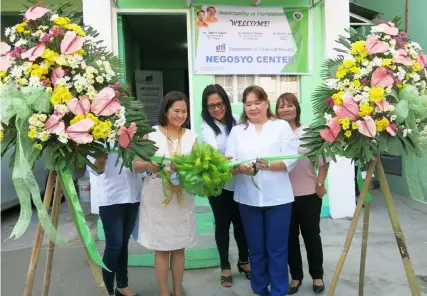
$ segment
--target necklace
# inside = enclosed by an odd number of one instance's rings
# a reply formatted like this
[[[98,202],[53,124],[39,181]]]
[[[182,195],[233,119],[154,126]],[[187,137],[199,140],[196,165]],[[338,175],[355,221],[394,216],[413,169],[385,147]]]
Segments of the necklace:
[[[182,133],[182,129],[181,127],[178,131],[178,141],[176,147],[174,147],[174,143],[173,139],[169,137],[167,128],[164,128],[167,141],[168,149],[169,153],[169,157],[173,158],[176,154],[177,155],[181,154],[181,145]]]

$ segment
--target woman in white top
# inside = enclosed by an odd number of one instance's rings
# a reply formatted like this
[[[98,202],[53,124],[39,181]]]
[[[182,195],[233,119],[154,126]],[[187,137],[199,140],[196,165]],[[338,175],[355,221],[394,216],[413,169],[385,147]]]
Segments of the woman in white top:
[[[250,279],[250,270],[248,254],[248,248],[238,205],[233,199],[234,183],[229,181],[224,187],[220,195],[215,197],[209,197],[209,201],[215,218],[215,239],[220,257],[222,274],[221,279],[222,286],[227,287],[232,287],[231,266],[229,260],[230,225],[233,223],[234,235],[239,252],[239,259],[237,267],[240,272],[244,272],[246,278]],[[219,84],[209,85],[204,89],[202,97],[202,117],[204,120],[201,127],[202,142],[208,144],[224,153],[228,136],[232,128],[237,122],[232,114],[230,101],[224,89]]]
[[[173,296],[182,296],[181,288],[184,270],[184,249],[192,246],[195,240],[195,216],[194,197],[188,193],[176,183],[170,185],[166,183],[165,190],[170,198],[166,203],[162,187],[162,180],[158,171],[160,165],[142,160],[136,160],[134,165],[137,172],[148,172],[152,176],[147,176],[144,181],[143,199],[141,199],[138,241],[142,246],[155,251],[155,268],[161,296],[169,296],[168,283],[169,263],[171,268],[173,280]],[[192,131],[181,127],[188,121],[188,110],[189,106],[187,97],[181,92],[173,91],[166,94],[160,107],[159,126],[154,127],[155,131],[149,134],[147,138],[155,142],[158,149],[155,155],[170,157],[181,154],[188,154],[197,144],[197,135]],[[174,166],[167,162],[164,162],[167,172],[173,181]]]
[[[261,158],[266,157],[297,154],[297,139],[287,122],[275,118],[271,111],[267,95],[260,86],[251,86],[245,89],[243,96],[244,111],[242,117],[242,124],[235,126],[232,130],[228,139],[226,151],[226,156],[232,156],[234,160],[259,159],[255,162],[242,164],[235,167],[235,185],[234,198],[239,205],[248,244],[251,266],[251,287],[256,295],[284,296],[288,293],[288,237],[292,204],[294,197],[288,173],[295,165],[295,160],[273,161],[267,162]],[[259,189],[253,184],[252,177],[257,185]]]

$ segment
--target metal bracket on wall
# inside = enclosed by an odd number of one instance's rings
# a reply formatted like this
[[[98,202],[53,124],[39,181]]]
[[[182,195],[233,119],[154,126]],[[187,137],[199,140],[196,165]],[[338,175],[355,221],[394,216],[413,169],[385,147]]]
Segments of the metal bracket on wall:
[[[316,3],[315,0],[309,0],[309,3],[310,7],[308,8],[312,9],[319,5],[320,4],[321,4],[326,1],[324,0],[318,0]]]

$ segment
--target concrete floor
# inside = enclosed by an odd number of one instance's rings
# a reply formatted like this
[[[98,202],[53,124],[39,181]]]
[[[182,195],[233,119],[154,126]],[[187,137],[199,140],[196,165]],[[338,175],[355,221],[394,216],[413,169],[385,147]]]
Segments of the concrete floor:
[[[365,295],[372,296],[402,296],[411,295],[384,203],[377,190],[372,204],[365,286]],[[85,251],[81,248],[64,202],[60,219],[60,232],[73,242],[72,246],[55,249],[54,267],[52,273],[50,295],[56,296],[89,295],[99,295],[98,291],[85,258]],[[38,220],[34,219],[28,231],[21,239],[4,241],[8,237],[20,211],[16,209],[2,213],[1,295],[22,296],[33,241]],[[423,295],[427,295],[427,205],[421,204],[404,197],[395,196],[395,201],[411,258]],[[219,284],[220,271],[217,267],[209,269],[191,270],[185,272],[183,287],[186,296],[251,296],[250,283],[233,269],[234,285],[231,289],[222,288]],[[350,222],[348,219],[335,220],[324,218],[321,222],[324,256],[325,282],[328,286],[341,253]],[[349,296],[358,295],[358,280],[362,226],[361,220],[341,275],[335,295]],[[139,268],[133,267],[129,269],[130,286],[142,296],[154,296],[158,294],[154,271],[152,268]],[[37,273],[33,295],[40,295],[42,290],[45,249],[41,251],[40,266]],[[298,296],[312,295],[310,278],[307,273]],[[131,241],[130,251],[140,253],[143,248]],[[233,243],[231,250],[233,266],[237,260],[237,249]],[[199,238],[203,242],[213,241],[212,233]],[[91,226],[95,230],[95,218],[88,219]],[[98,242],[98,247],[102,252],[104,242]]]

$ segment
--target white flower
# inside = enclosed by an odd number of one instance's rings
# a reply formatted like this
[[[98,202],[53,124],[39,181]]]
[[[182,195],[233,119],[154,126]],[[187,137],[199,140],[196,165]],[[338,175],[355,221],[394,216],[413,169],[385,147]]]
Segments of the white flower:
[[[354,101],[358,102],[362,100],[363,96],[362,98],[362,95],[358,94],[359,95],[356,95],[353,97]]]
[[[42,86],[42,84],[40,80],[40,77],[36,76],[31,76],[29,80],[29,86],[33,86],[35,87]]]
[[[87,72],[85,73],[91,74],[95,74],[93,73],[97,74],[98,72],[98,70],[91,66],[87,66],[89,67],[86,67],[85,71]]]
[[[389,107],[389,111],[394,111],[395,110],[395,106],[390,104]]]
[[[49,139],[50,135],[48,131],[44,130],[40,132],[39,131],[37,138],[42,140],[45,139],[45,140]]]
[[[324,118],[327,120],[325,121],[329,121],[332,117],[333,116],[327,113],[325,113]]]
[[[417,50],[421,50],[422,49],[420,45],[418,44],[420,43],[414,42],[410,42],[408,45],[413,48]]]
[[[395,39],[392,39],[389,41],[390,47],[394,48],[396,46],[396,42]]]
[[[102,60],[97,60],[96,62],[97,66],[102,66],[103,63]]]
[[[413,59],[417,59],[418,55],[417,51],[415,49],[411,49],[409,50],[409,54]]]
[[[395,121],[397,117],[396,115],[392,115],[390,118],[391,121]]]
[[[52,21],[53,21],[59,17],[59,15],[57,14],[53,14],[50,19]]]
[[[88,66],[86,64],[83,60],[80,65],[81,68],[84,69]]]
[[[362,65],[366,67],[367,66],[369,65],[369,61],[367,60],[363,62],[362,61]]]
[[[101,56],[101,60],[105,60],[105,56]]]
[[[47,118],[48,117],[44,114],[40,113],[41,114],[37,114],[38,121],[39,120],[43,122],[45,122]]]
[[[46,92],[51,93],[53,91],[52,88],[53,87],[46,87],[45,91],[46,89]]]
[[[68,140],[68,135],[64,132],[66,131],[61,131],[57,133],[58,139],[58,141],[64,144],[67,144]]]
[[[109,83],[112,79],[112,76],[110,75],[106,75],[106,79]]]
[[[328,88],[336,89],[338,81],[338,79],[327,79],[326,82],[325,82]]]
[[[16,39],[16,35],[15,34],[11,34],[10,39],[9,37],[10,42],[12,42],[13,43]]]
[[[15,47],[22,47],[20,46],[24,45],[28,43],[28,41],[24,39],[22,39],[18,40],[15,44],[14,43]]]
[[[382,38],[385,40],[388,40],[392,38],[388,35],[386,35]]]
[[[96,79],[97,82],[101,84],[104,82],[104,78],[101,76],[97,76]]]
[[[381,58],[377,57],[376,56],[373,60],[373,64],[376,66],[381,66],[383,62],[383,60]]]
[[[54,106],[54,109],[62,115],[64,115],[68,113],[69,111],[69,109],[67,105],[65,104],[58,104]]]
[[[7,27],[5,30],[5,37],[10,37],[8,36],[12,34],[12,28],[11,27]]]
[[[24,69],[23,66],[17,65],[16,65],[11,69],[10,74],[13,78],[19,78],[21,77],[23,73],[22,73]]]
[[[419,74],[415,72],[414,72],[410,74],[411,78],[416,82],[418,82],[421,78]]]

